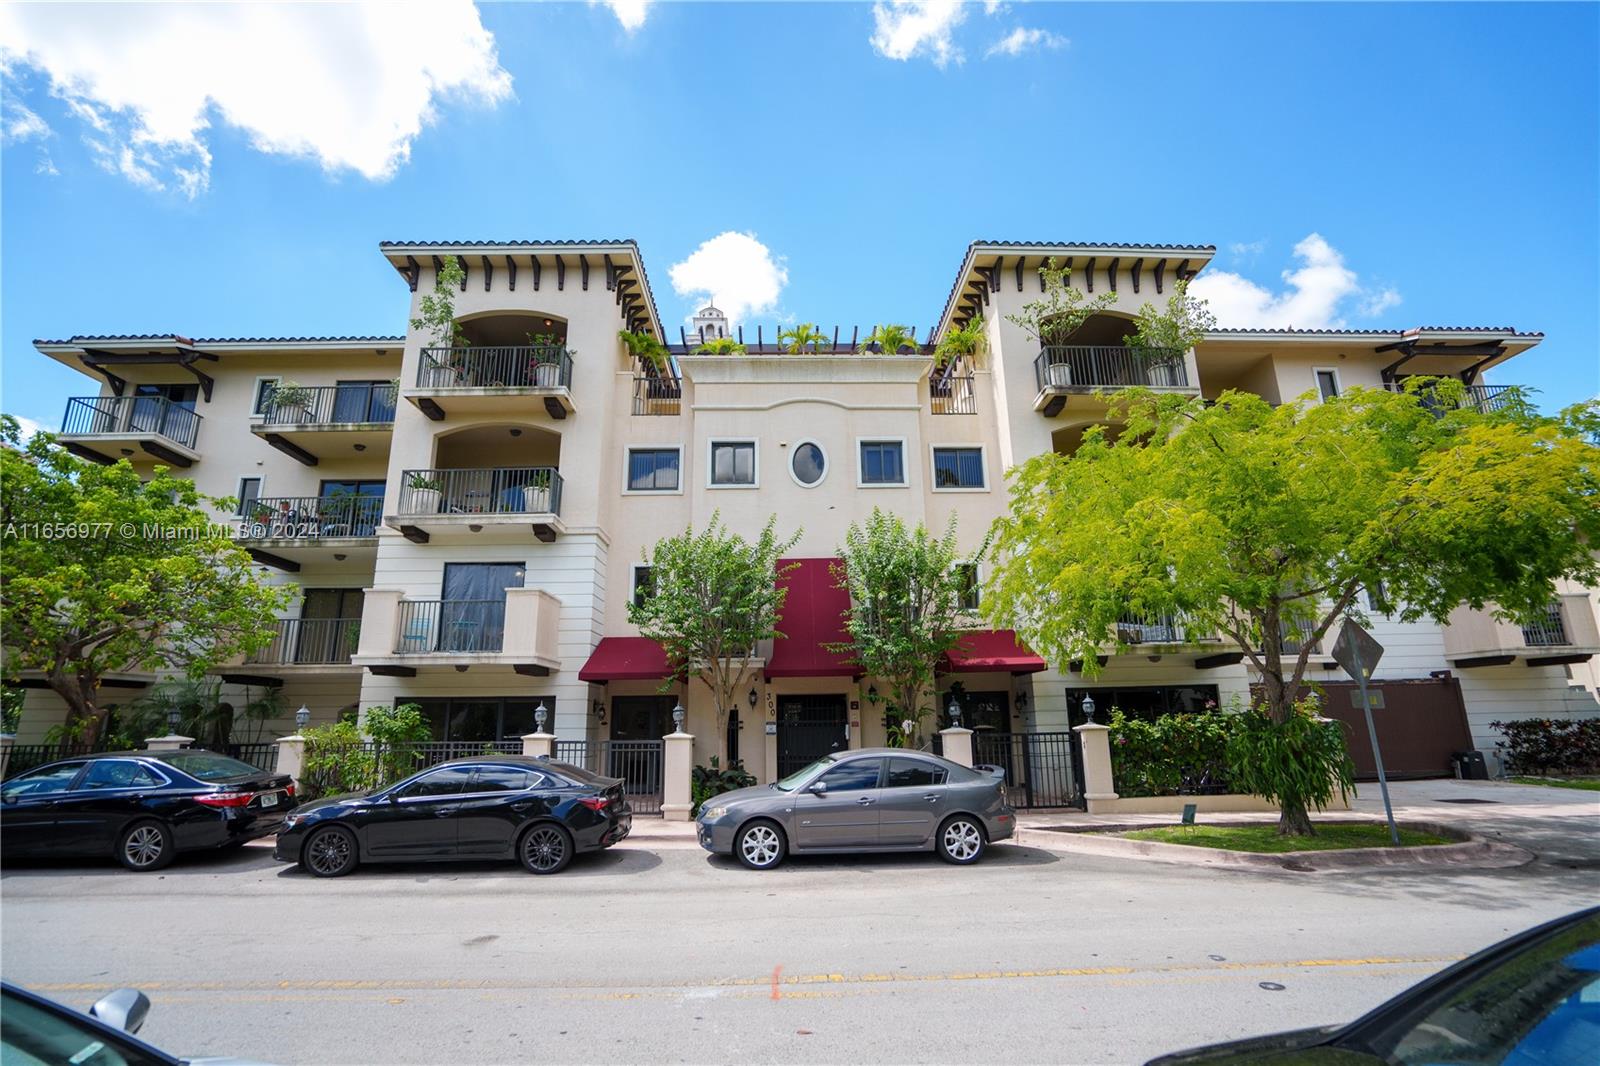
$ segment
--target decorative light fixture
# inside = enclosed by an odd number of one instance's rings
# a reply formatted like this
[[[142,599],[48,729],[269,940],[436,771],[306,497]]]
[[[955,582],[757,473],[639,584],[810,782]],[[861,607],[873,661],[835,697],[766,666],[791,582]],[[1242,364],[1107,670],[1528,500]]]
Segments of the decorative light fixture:
[[[514,427],[509,430],[509,435],[514,438],[516,437],[520,437],[523,431],[519,428]]]
[[[357,443],[353,445],[353,449],[358,453],[367,450],[367,444]]]
[[[606,718],[606,710],[604,702],[600,700],[594,700],[592,707],[593,714],[599,724],[605,724]]]
[[[1081,705],[1087,724],[1095,724],[1095,703],[1090,695],[1086,693]]]
[[[878,702],[879,696],[875,685],[870,685],[867,694],[867,698],[869,702],[874,703]]]
[[[752,686],[748,694],[748,703],[753,710],[758,704],[759,700],[759,695],[756,687]]]
[[[175,707],[167,711],[167,721],[170,735],[176,735],[181,721],[181,713],[179,709]]]
[[[1016,693],[1014,699],[1014,704],[1017,710],[1024,710],[1027,706],[1029,702],[1029,693],[1025,690],[1021,690]]]
[[[961,724],[961,707],[957,700],[952,698],[947,710],[951,728],[960,728]]]
[[[120,451],[122,455],[130,457],[135,454],[133,449],[129,448],[121,448]]]
[[[347,559],[347,555],[344,553],[335,553],[333,557],[335,561],[339,562],[343,562]]]
[[[474,523],[468,525],[469,531],[475,533],[481,532],[484,527],[480,524]]]
[[[542,699],[537,706],[534,713],[534,717],[537,733],[546,733],[545,726],[548,717],[548,712]]]
[[[311,713],[308,707],[303,704],[295,713],[294,719],[297,731],[303,731],[308,725],[311,717]]]
[[[676,704],[672,712],[672,716],[674,724],[674,731],[678,733],[683,733],[683,726],[686,716],[686,712],[680,699]]]

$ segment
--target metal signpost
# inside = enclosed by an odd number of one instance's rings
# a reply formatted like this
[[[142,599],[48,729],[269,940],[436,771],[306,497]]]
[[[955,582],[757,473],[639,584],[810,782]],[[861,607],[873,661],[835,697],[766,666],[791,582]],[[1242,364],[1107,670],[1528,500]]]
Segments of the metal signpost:
[[[1362,626],[1347,617],[1333,649],[1333,657],[1348,674],[1355,678],[1358,686],[1391,838],[1394,845],[1399,846],[1400,840],[1391,805],[1383,761],[1373,718],[1367,683],[1381,656],[1383,648]]]

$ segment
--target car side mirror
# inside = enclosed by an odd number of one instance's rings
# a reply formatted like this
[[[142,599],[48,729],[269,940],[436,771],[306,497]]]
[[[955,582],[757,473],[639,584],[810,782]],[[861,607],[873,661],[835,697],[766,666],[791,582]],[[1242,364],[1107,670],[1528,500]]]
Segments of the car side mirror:
[[[819,780],[809,785],[807,790],[813,794],[820,796],[825,795],[827,791],[827,787],[825,782]]]
[[[113,1027],[131,1034],[137,1033],[145,1022],[151,1004],[147,996],[136,989],[124,988],[110,993],[95,1003],[88,1012],[93,1017]]]

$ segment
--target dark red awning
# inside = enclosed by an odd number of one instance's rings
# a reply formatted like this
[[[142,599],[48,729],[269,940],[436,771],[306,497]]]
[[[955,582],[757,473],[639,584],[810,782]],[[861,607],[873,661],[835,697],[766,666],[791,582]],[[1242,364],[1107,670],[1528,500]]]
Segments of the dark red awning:
[[[825,645],[850,642],[846,622],[850,601],[848,590],[839,587],[831,569],[837,560],[829,558],[780,560],[780,567],[796,563],[795,568],[780,577],[779,585],[788,591],[776,628],[782,635],[774,640],[772,654],[764,671],[766,677],[861,677],[861,672],[849,653],[832,651]]]
[[[952,673],[988,672],[1033,673],[1046,670],[1046,661],[1022,644],[1012,629],[1000,630],[976,630],[965,633],[941,662],[941,672]]]
[[[579,679],[588,682],[600,682],[627,680],[662,680],[674,675],[675,671],[662,645],[650,638],[636,637],[603,637],[579,672]]]

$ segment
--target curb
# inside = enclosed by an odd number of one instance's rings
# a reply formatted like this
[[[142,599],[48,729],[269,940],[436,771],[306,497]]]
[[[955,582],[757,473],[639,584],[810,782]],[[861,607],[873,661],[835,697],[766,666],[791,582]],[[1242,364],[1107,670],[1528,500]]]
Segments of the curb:
[[[1116,832],[1149,827],[1143,824],[1096,826],[1091,830],[1076,827],[1020,829],[1013,842],[1053,851],[1189,865],[1255,870],[1274,869],[1300,873],[1317,873],[1369,868],[1433,868],[1450,867],[1484,869],[1510,868],[1528,864],[1536,858],[1533,853],[1506,843],[1469,835],[1459,843],[1408,848],[1381,847],[1275,854],[1244,852],[1151,841],[1131,840],[1111,835]],[[1400,822],[1405,827],[1446,836],[1465,836],[1459,829],[1435,822]],[[1380,824],[1373,820],[1343,819],[1322,824]]]

